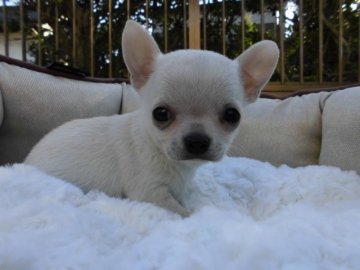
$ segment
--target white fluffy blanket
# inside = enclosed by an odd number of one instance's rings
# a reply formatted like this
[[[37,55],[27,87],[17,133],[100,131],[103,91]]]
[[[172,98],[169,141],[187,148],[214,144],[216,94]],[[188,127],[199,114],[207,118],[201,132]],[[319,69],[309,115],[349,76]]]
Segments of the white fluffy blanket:
[[[31,167],[19,164],[11,167],[0,167],[0,270],[103,269],[191,269],[247,269],[255,270],[288,269],[294,270],[305,269],[360,269],[360,176],[353,172],[344,172],[336,168],[317,166],[293,169],[285,166],[276,168],[266,163],[242,158],[225,158],[222,162],[208,164],[202,167],[187,191],[186,206],[194,210],[194,214],[185,219],[149,204],[107,197],[103,193],[93,192],[85,195],[75,186],[46,175]]]

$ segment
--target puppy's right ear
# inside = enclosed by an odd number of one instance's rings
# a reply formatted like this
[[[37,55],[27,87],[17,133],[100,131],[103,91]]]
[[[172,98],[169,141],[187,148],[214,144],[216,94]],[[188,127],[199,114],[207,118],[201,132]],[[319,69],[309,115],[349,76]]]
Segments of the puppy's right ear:
[[[243,81],[246,97],[249,102],[253,102],[256,100],[264,86],[268,83],[274,71],[278,61],[279,55],[279,50],[276,43],[272,41],[268,40],[263,40],[253,45],[241,54],[235,61],[237,61],[240,67],[240,76],[242,81]]]
[[[133,21],[129,20],[126,24],[122,36],[122,45],[123,57],[128,70],[131,75],[131,82],[134,88],[138,90],[142,88],[145,84],[153,71],[154,67],[154,63],[157,56],[161,54],[160,50],[152,36],[139,24]]]

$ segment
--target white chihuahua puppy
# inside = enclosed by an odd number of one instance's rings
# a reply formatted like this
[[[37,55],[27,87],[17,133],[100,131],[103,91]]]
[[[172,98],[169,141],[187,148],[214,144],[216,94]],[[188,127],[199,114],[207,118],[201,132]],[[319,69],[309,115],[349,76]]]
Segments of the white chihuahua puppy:
[[[166,54],[162,54],[153,38],[146,32],[142,26],[132,21],[128,21],[123,31],[122,46],[124,59],[131,76],[132,85],[140,93],[141,103],[139,110],[128,114],[71,121],[57,128],[44,137],[32,150],[25,161],[49,174],[68,181],[80,187],[85,191],[96,189],[104,192],[111,196],[121,197],[153,203],[187,217],[190,212],[182,206],[183,191],[185,182],[191,180],[197,167],[205,161],[219,161],[227,151],[238,128],[243,106],[256,100],[260,92],[271,76],[277,63],[279,52],[276,44],[271,41],[263,41],[255,44],[233,61],[215,52],[195,50],[180,50]]]

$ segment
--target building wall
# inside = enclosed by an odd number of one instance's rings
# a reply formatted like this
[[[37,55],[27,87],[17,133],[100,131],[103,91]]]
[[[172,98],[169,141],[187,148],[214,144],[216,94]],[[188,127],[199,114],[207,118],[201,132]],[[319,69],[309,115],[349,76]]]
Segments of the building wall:
[[[20,59],[22,59],[22,44],[21,37],[20,33],[10,33],[9,36],[9,56],[13,58]],[[4,33],[0,33],[0,54],[5,55],[5,38]]]

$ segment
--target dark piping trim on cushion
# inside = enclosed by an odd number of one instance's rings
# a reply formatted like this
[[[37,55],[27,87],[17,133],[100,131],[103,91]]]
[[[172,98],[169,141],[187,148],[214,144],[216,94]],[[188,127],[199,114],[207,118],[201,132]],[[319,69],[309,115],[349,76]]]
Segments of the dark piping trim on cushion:
[[[112,79],[104,78],[100,78],[86,77],[78,76],[78,74],[72,74],[69,72],[63,72],[56,70],[55,70],[29,63],[9,57],[4,56],[0,54],[0,62],[4,62],[10,64],[10,65],[14,65],[34,71],[51,75],[59,77],[63,77],[65,78],[83,81],[93,82],[104,83],[129,83],[129,80],[124,78],[116,78]]]

